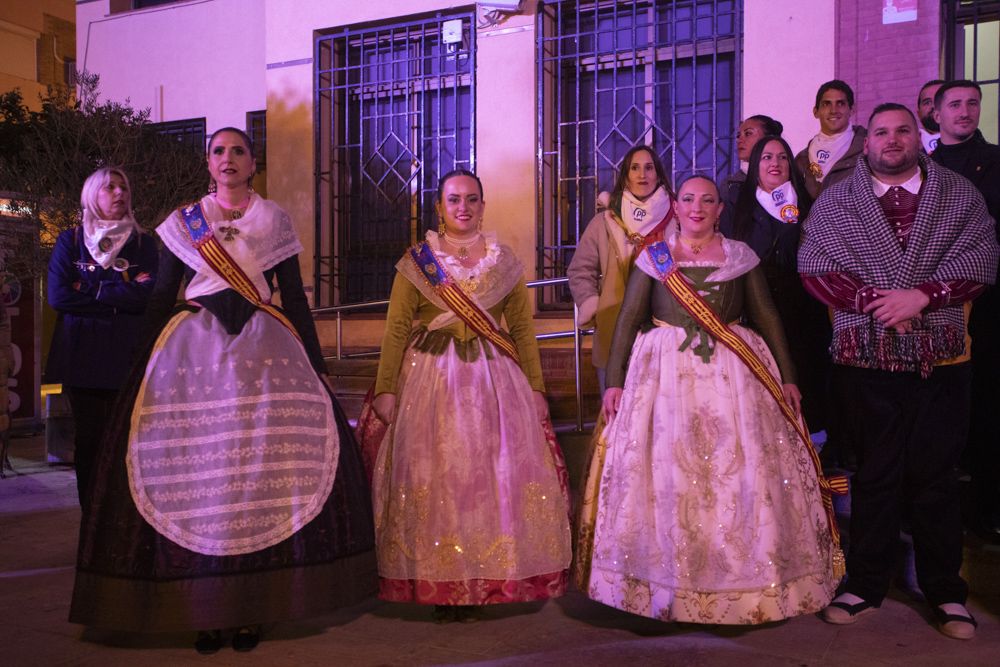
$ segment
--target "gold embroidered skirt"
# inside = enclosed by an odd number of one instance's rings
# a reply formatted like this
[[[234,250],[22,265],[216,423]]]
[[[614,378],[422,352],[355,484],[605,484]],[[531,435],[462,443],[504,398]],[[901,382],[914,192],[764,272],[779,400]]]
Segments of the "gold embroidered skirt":
[[[720,344],[707,364],[689,350],[678,351],[686,335],[682,328],[665,326],[640,335],[635,342],[619,413],[597,442],[584,495],[577,558],[577,581],[591,598],[626,611],[663,620],[718,624],[757,624],[817,611],[827,604],[838,582],[832,574],[831,540],[815,473],[807,451],[762,385],[735,355]],[[776,365],[762,338],[747,328],[732,326],[777,375]]]
[[[381,596],[386,599],[434,604],[485,604],[549,598],[564,592],[571,553],[567,491],[560,478],[561,455],[537,415],[529,383],[518,365],[484,341],[482,354],[460,356],[452,345],[437,354],[410,347],[403,359],[396,416],[381,446],[374,473],[373,486]]]

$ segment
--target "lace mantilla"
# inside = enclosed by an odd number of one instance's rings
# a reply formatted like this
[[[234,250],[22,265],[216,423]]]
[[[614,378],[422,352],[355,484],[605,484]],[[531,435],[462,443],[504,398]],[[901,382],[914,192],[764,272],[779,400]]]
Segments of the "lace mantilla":
[[[454,278],[466,292],[476,292],[482,278],[496,265],[501,253],[501,249],[495,232],[483,232],[482,234],[485,244],[486,254],[473,267],[464,266],[458,258],[442,250],[439,235],[435,232],[428,231],[425,238],[439,260],[443,263],[448,274]]]

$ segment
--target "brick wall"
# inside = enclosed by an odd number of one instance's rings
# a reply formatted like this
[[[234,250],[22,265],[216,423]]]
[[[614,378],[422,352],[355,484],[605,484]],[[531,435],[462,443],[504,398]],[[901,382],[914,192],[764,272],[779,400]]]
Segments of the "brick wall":
[[[42,35],[38,40],[38,82],[44,85],[59,85],[65,83],[65,75],[64,64],[67,59],[75,61],[76,55],[76,36],[74,23],[48,14],[44,14]]]
[[[941,3],[937,0],[918,0],[918,21],[882,25],[882,0],[837,0],[836,40],[837,44],[836,76],[851,85],[856,94],[855,109],[857,123],[864,125],[874,107],[883,102],[894,101],[915,109],[917,95],[922,84],[931,79],[940,78],[941,32]]]

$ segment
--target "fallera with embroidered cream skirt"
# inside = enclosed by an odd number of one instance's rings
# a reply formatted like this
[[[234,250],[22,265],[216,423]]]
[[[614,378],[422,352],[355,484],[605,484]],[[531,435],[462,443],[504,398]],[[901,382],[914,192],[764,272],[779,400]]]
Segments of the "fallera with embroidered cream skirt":
[[[396,267],[372,408],[389,425],[374,462],[373,489],[381,598],[437,605],[432,617],[439,622],[473,620],[480,605],[546,599],[564,593],[571,556],[567,476],[549,419],[523,264],[494,234],[480,231],[484,205],[481,184],[471,172],[455,171],[442,177],[438,192],[439,231],[428,232],[426,239],[406,252]]]
[[[678,216],[664,240],[641,253],[630,277],[612,344],[603,409],[608,424],[598,436],[582,498],[574,575],[578,585],[590,598],[629,612],[662,620],[712,624],[760,624],[821,610],[836,589],[843,559],[823,496],[829,492],[799,417],[800,399],[784,336],[753,250],[741,242],[725,239],[714,230],[722,207],[717,187],[705,177],[692,177],[678,191]],[[758,326],[759,332],[736,323],[745,311]]]

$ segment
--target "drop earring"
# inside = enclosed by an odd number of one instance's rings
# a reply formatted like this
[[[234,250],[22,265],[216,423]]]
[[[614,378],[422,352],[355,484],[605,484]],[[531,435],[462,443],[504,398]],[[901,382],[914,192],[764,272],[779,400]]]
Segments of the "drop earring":
[[[437,233],[439,237],[444,237],[446,230],[446,226],[444,222],[439,219],[437,229]]]

